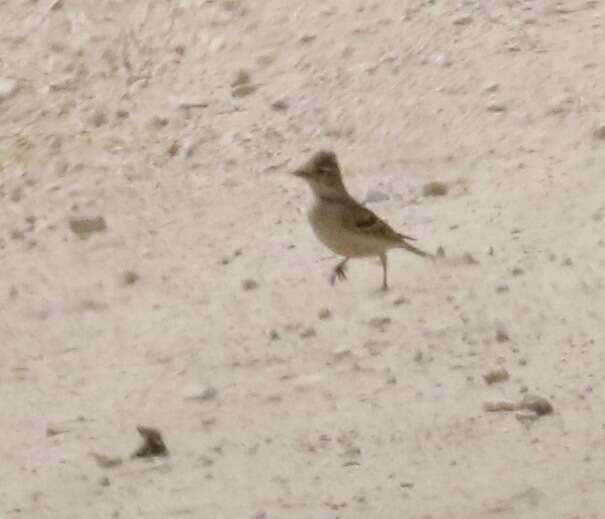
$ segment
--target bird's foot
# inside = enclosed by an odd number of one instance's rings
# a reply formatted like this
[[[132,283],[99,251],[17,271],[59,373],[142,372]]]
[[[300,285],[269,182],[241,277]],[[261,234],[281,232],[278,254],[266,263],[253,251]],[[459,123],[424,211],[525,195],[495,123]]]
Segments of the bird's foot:
[[[347,279],[346,272],[346,267],[345,263],[339,263],[334,269],[334,270],[330,278],[330,281],[331,285],[334,285],[337,279],[341,281],[343,281]]]

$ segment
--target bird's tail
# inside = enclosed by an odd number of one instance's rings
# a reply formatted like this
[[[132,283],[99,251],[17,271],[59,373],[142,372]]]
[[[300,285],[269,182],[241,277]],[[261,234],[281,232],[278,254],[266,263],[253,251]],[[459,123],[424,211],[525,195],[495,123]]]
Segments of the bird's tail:
[[[433,258],[433,255],[414,246],[410,244],[407,240],[411,240],[415,239],[408,236],[401,235],[401,239],[399,242],[399,246],[413,253],[422,257],[428,257]]]

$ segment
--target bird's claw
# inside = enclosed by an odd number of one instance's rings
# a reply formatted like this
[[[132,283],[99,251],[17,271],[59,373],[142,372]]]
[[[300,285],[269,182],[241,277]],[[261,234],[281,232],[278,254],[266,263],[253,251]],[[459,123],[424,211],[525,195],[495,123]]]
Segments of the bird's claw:
[[[347,279],[346,272],[346,267],[344,264],[340,264],[335,267],[330,279],[331,285],[334,285],[337,279],[343,281]]]

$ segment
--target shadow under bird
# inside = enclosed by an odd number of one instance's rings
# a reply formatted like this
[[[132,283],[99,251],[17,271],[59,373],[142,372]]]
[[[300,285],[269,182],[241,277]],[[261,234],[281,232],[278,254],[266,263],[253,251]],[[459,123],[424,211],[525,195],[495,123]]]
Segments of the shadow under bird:
[[[330,279],[332,286],[337,279],[346,280],[345,270],[347,261],[351,258],[370,257],[379,257],[383,270],[383,278],[382,289],[387,290],[387,252],[391,249],[404,249],[423,257],[432,257],[432,255],[410,244],[414,238],[397,232],[370,210],[359,203],[349,194],[344,184],[338,161],[334,152],[323,150],[314,154],[311,159],[292,173],[296,176],[305,179],[314,193],[314,202],[308,213],[309,221],[317,238],[332,251],[345,258],[334,269]]]

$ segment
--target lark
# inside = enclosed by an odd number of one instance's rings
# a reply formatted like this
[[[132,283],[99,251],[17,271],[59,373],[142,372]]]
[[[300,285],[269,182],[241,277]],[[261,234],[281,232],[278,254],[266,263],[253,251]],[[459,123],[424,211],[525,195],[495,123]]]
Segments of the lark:
[[[314,154],[308,162],[293,172],[295,176],[302,178],[310,185],[314,195],[314,202],[308,214],[310,223],[317,238],[334,253],[345,258],[335,266],[330,279],[332,286],[338,280],[346,280],[346,263],[352,258],[376,257],[380,259],[383,271],[382,289],[387,290],[387,252],[391,249],[404,249],[422,257],[432,257],[432,255],[410,244],[415,238],[397,232],[370,210],[359,203],[349,194],[344,184],[338,161],[334,152],[323,150]]]

